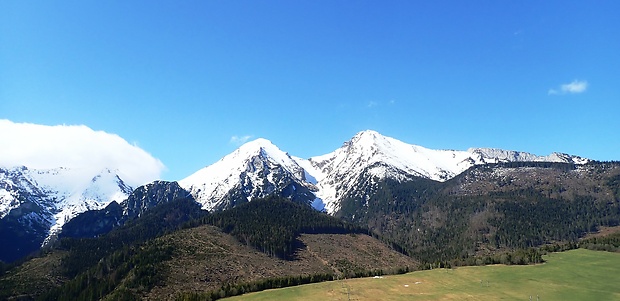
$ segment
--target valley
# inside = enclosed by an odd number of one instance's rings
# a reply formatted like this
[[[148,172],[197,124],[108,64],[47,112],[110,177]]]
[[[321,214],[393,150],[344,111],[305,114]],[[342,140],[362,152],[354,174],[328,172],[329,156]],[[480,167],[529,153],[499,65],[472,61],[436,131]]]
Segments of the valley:
[[[620,1],[417,1],[42,1],[0,0],[0,301],[64,301],[367,300],[620,300],[620,145],[618,119],[620,108]]]
[[[453,267],[445,271],[466,271],[465,266],[540,264],[548,253],[582,247],[615,252],[619,247],[614,229],[620,225],[620,163],[595,161],[559,153],[543,156],[520,152],[478,148],[465,151],[432,150],[398,141],[371,131],[363,131],[332,153],[307,159],[290,156],[265,139],[249,142],[217,162],[180,181],[155,181],[130,190],[118,175],[96,176],[74,194],[59,194],[64,188],[51,186],[51,182],[62,183],[62,178],[46,176],[49,171],[32,171],[24,167],[0,171],[4,215],[0,222],[0,238],[6,247],[1,252],[8,264],[0,264],[0,299],[65,300],[209,300],[261,290],[340,279],[376,276],[392,279],[390,275],[414,271]],[[71,217],[57,220],[55,214],[73,209]]]
[[[440,300],[531,300],[604,300],[619,300],[620,290],[617,285],[620,281],[616,268],[620,265],[620,254],[579,249],[544,256],[546,263],[527,266],[513,266],[497,265],[478,267],[461,267],[454,269],[438,269],[414,272],[403,275],[392,275],[379,278],[365,278],[334,281],[265,291],[224,299],[232,301],[287,300]]]

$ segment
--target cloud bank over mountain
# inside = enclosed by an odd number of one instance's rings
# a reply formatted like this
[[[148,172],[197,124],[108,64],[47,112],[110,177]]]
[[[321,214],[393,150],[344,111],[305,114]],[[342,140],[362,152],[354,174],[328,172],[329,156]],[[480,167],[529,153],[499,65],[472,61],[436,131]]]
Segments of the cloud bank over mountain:
[[[9,120],[0,120],[0,167],[24,166],[34,169],[48,169],[61,167],[76,169],[83,169],[87,174],[93,171],[99,171],[106,168],[116,170],[123,176],[123,180],[135,187],[159,179],[165,167],[161,161],[139,147],[129,143],[118,135],[100,131],[96,131],[84,125],[60,125],[52,126],[27,123],[16,123]]]

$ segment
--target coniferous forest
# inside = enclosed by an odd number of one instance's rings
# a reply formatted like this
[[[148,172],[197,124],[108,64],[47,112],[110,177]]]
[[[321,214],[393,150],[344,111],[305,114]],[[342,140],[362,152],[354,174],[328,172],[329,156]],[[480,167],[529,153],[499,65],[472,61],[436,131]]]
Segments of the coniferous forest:
[[[369,233],[366,229],[353,224],[317,211],[312,211],[306,206],[276,197],[270,197],[246,203],[232,209],[208,215],[199,220],[194,221],[189,225],[208,224],[213,225],[234,236],[241,242],[255,248],[272,256],[277,256],[283,258],[291,258],[294,254],[295,249],[299,246],[297,238],[301,233],[313,234],[320,233],[344,234],[353,233]]]
[[[343,204],[342,217],[368,227],[382,237],[399,243],[407,254],[424,262],[471,262],[472,258],[497,254],[513,250],[524,250],[550,244],[566,242],[576,243],[584,234],[597,231],[602,226],[612,227],[620,225],[620,176],[616,174],[604,175],[617,163],[593,163],[592,169],[601,179],[597,181],[575,176],[575,166],[570,164],[539,162],[519,162],[476,167],[446,183],[438,183],[423,179],[401,183],[391,180],[380,181],[376,194],[371,194],[368,200],[363,202],[356,198],[347,199]],[[498,178],[481,178],[500,168],[515,172],[514,177],[524,174],[538,173],[537,178],[521,183],[509,176]],[[555,179],[563,176],[564,184],[558,183]],[[472,186],[476,189],[464,191]],[[477,183],[471,180],[477,176]]]
[[[527,264],[540,263],[544,253],[583,247],[590,249],[616,252],[620,249],[618,233],[584,238],[585,234],[597,232],[602,227],[620,226],[620,175],[618,163],[603,163],[595,162],[578,171],[574,165],[549,163],[515,163],[475,167],[444,184],[420,178],[404,182],[382,180],[360,197],[359,193],[346,198],[337,216],[331,216],[285,198],[276,196],[244,202],[229,210],[207,213],[191,198],[180,198],[154,207],[138,218],[95,238],[63,238],[34,257],[10,265],[0,264],[0,300],[16,296],[39,300],[139,300],[157,288],[169,286],[174,266],[168,263],[200,253],[197,244],[211,246],[216,252],[201,256],[212,256],[206,261],[232,260],[228,236],[242,245],[281,262],[293,262],[308,260],[298,256],[310,247],[300,238],[304,235],[344,235],[352,239],[369,235],[394,252],[408,255],[417,264],[363,270],[349,258],[339,258],[328,264],[328,269],[320,268],[294,275],[277,274],[256,278],[238,276],[226,278],[226,268],[218,267],[202,276],[209,284],[208,289],[199,292],[177,291],[173,297],[179,300],[211,300],[252,291],[348,277],[377,275],[429,268],[492,264]],[[195,238],[197,246],[192,241],[179,243],[180,237]],[[324,246],[319,245],[311,254],[318,254]],[[201,230],[211,236],[199,236]],[[235,246],[237,252],[246,252]]]

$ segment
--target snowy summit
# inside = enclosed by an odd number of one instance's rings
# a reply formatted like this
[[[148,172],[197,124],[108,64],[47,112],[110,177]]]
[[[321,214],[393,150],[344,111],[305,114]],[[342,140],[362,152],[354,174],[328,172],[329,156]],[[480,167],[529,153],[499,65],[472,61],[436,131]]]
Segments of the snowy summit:
[[[343,197],[359,189],[361,185],[372,185],[379,179],[389,178],[402,181],[418,177],[439,181],[445,181],[452,178],[475,165],[491,163],[519,161],[536,161],[563,162],[581,164],[586,163],[588,159],[556,153],[548,156],[538,156],[528,153],[493,149],[473,148],[466,151],[446,150],[435,150],[403,142],[393,138],[384,136],[375,131],[367,130],[358,133],[334,152],[306,159],[291,156],[266,139],[258,139],[247,143],[212,165],[206,167],[178,182],[181,186],[189,191],[206,210],[222,209],[234,205],[230,203],[239,195],[248,200],[269,195],[273,192],[303,188],[303,197],[317,209],[333,213],[338,210]],[[289,191],[284,194],[294,195]]]
[[[233,194],[240,194],[248,201],[257,197],[263,197],[286,188],[294,183],[312,188],[313,184],[306,182],[305,171],[291,156],[281,150],[268,140],[262,138],[247,143],[215,163],[200,170],[179,182],[180,186],[189,191],[197,201],[203,205],[203,209],[210,210],[229,207],[228,201],[232,199]]]

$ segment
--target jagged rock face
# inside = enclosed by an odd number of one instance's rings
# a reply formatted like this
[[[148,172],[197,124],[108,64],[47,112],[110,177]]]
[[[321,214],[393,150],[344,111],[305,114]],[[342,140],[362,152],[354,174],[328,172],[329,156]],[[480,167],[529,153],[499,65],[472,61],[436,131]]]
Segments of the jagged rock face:
[[[51,213],[30,195],[21,194],[16,196],[20,203],[13,208],[0,219],[0,244],[3,248],[0,248],[0,260],[4,262],[11,262],[38,250],[45,239],[49,230],[52,225],[50,221],[52,218]]]
[[[0,169],[0,219],[3,218],[13,211],[13,216],[20,216],[24,215],[20,209],[21,206],[29,207],[33,206],[40,207],[42,216],[39,217],[51,222],[51,218],[48,213],[53,213],[53,197],[48,195],[48,191],[38,185],[33,178],[28,176],[29,170],[23,166],[18,168],[8,169]],[[29,209],[23,208],[27,211]]]
[[[358,197],[363,200],[368,198],[368,193],[372,193],[376,182],[383,179],[395,180],[399,182],[408,181],[414,178],[423,178],[443,182],[453,178],[473,166],[491,163],[531,161],[572,163],[577,164],[587,163],[589,159],[558,153],[554,153],[548,156],[538,156],[523,152],[479,148],[466,151],[446,150],[434,150],[415,145],[408,144],[372,131],[364,131],[355,135],[351,140],[344,143],[342,147],[331,153],[321,156],[313,157],[308,160],[310,166],[304,165],[307,169],[318,181],[317,185],[318,189],[316,194],[324,202],[327,212],[335,213],[341,208],[341,203],[344,198]]]
[[[418,146],[405,143],[392,138],[383,136],[373,131],[365,131],[359,133],[334,152],[321,156],[310,158],[309,161],[313,168],[315,178],[320,179],[317,185],[319,189],[317,194],[324,202],[329,213],[336,213],[340,208],[340,203],[344,197],[359,194],[359,191],[369,191],[377,180],[388,178],[400,181],[404,181],[419,177],[440,181],[444,181],[451,178],[475,164],[483,164],[476,158],[471,158],[471,153],[460,151],[432,150]],[[365,198],[365,194],[359,196]]]
[[[589,162],[590,160],[582,157],[569,155],[564,153],[559,153],[555,152],[547,156],[539,156],[530,153],[506,150],[489,148],[471,148],[467,151],[478,157],[479,155],[479,160],[486,163],[519,162],[548,162],[561,163],[584,164]]]
[[[90,210],[103,208],[113,201],[120,201],[126,198],[133,189],[125,184],[115,172],[107,169],[95,174],[81,170],[61,168],[42,170],[29,169],[25,167],[0,169],[0,236],[2,240],[11,241],[0,252],[0,260],[11,261],[35,251],[43,244],[53,241],[63,224],[80,213]]]
[[[107,233],[113,229],[126,223],[126,222],[141,216],[150,209],[164,203],[171,202],[178,199],[184,199],[191,198],[189,193],[178,185],[177,182],[157,181],[141,186],[134,190],[128,198],[120,203],[112,202],[105,209],[87,211],[77,216],[64,225],[60,233],[60,237],[74,237],[78,238],[87,237],[95,237]]]
[[[123,215],[123,209],[120,204],[113,202],[104,208],[105,209],[87,211],[80,214],[63,225],[62,229],[58,236],[61,238],[65,237],[82,238],[92,238],[109,232],[113,229],[123,224],[126,220],[126,216]]]
[[[13,261],[37,250],[46,238],[53,221],[53,200],[25,174],[29,171],[23,167],[11,169],[0,169],[0,243],[2,247],[0,253],[0,260],[7,262]]]
[[[529,153],[485,148],[471,149],[467,151],[445,150],[434,150],[402,142],[373,131],[364,131],[357,134],[332,153],[307,159],[308,160],[290,156],[265,139],[260,139],[246,144],[216,163],[201,170],[180,182],[181,186],[188,190],[206,210],[216,210],[230,208],[241,202],[249,201],[254,198],[263,197],[274,193],[292,197],[305,202],[312,202],[313,207],[334,214],[340,209],[340,204],[343,199],[352,197],[367,198],[367,193],[371,193],[376,182],[386,178],[400,182],[418,178],[423,178],[441,182],[451,179],[473,166],[491,163],[523,161],[561,162],[579,164],[586,163],[590,160],[564,154],[554,153],[548,156],[537,156]]]
[[[377,183],[385,179],[400,182],[421,179],[443,182],[451,179],[473,166],[491,163],[526,161],[561,162],[573,164],[584,164],[590,160],[561,153],[554,153],[548,156],[538,156],[528,153],[486,148],[476,148],[465,151],[445,150],[434,150],[402,142],[373,131],[364,131],[357,134],[332,153],[307,159],[293,157],[282,151],[268,140],[260,139],[245,144],[219,161],[196,172],[178,183],[164,182],[154,182],[132,191],[113,170],[104,170],[95,175],[68,169],[30,170],[26,168],[0,169],[0,231],[11,234],[5,237],[16,237],[28,231],[28,239],[33,242],[51,241],[66,223],[82,212],[93,211],[92,216],[86,215],[75,221],[75,225],[82,224],[83,231],[70,232],[73,226],[65,227],[66,234],[91,236],[106,232],[129,219],[142,215],[147,210],[160,203],[191,195],[205,210],[223,210],[253,199],[276,194],[336,215],[345,199],[362,205],[377,188]],[[92,225],[85,225],[89,220],[97,222]],[[123,210],[119,214],[117,204]]]
[[[121,203],[125,215],[132,217],[139,217],[147,210],[160,204],[170,202],[178,199],[190,197],[189,193],[179,186],[177,182],[157,181],[141,186],[134,190],[128,198]]]
[[[267,140],[259,139],[243,146],[214,164],[204,168],[185,179],[181,180],[179,184],[191,193],[194,198],[207,210],[220,210],[230,208],[238,204],[254,199],[276,194],[289,198],[295,201],[308,204],[316,198],[312,192],[314,185],[306,180],[304,170],[294,159]]]

